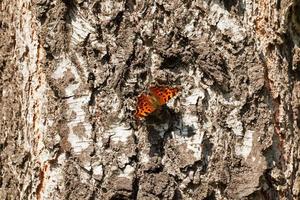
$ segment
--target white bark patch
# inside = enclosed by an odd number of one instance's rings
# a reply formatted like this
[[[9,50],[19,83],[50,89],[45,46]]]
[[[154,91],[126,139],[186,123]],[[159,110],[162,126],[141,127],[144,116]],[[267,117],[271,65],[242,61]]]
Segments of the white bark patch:
[[[28,114],[27,119],[29,120],[28,123],[33,122],[36,141],[37,142],[36,153],[38,153],[42,152],[44,148],[44,144],[43,140],[44,134],[47,134],[47,129],[48,125],[44,122],[47,122],[46,115],[47,117],[46,110],[43,108],[46,106],[48,99],[47,101],[47,96],[45,95],[48,88],[44,74],[41,74],[40,77],[33,76],[32,80],[36,80],[32,82],[32,87],[36,89],[35,90],[31,95],[31,100],[34,100],[28,104],[32,106],[32,110],[35,115],[32,115],[29,111]],[[36,79],[40,79],[39,81]]]
[[[124,168],[125,167],[128,162],[129,164],[129,159],[127,155],[125,154],[121,154],[121,156],[117,157],[117,160],[119,168]]]
[[[201,159],[201,144],[203,140],[203,135],[205,134],[200,132],[201,127],[199,127],[199,120],[197,115],[192,112],[192,111],[196,109],[196,104],[199,99],[203,99],[205,95],[204,94],[203,90],[199,88],[195,88],[197,89],[187,90],[182,90],[185,91],[189,91],[190,94],[182,94],[183,98],[185,98],[182,104],[182,105],[186,110],[183,115],[182,122],[183,123],[181,127],[180,128],[181,132],[176,135],[181,135],[181,137],[176,137],[174,133],[174,135],[179,143],[188,145],[187,146],[187,150],[193,152],[194,159],[199,160]],[[192,136],[191,137],[187,137],[190,133],[188,132],[194,132]]]
[[[253,141],[253,137],[254,131],[248,130],[245,134],[243,139],[243,143],[241,145],[239,144],[236,145],[235,150],[236,155],[244,157],[246,159],[249,155],[252,149]]]
[[[120,11],[124,10],[125,4],[123,1],[117,2],[119,1],[109,0],[104,0],[106,1],[101,1],[100,5],[101,7],[101,12],[98,13],[98,17],[101,24],[105,24],[113,19],[118,13]]]
[[[92,132],[92,127],[90,123],[85,122],[86,114],[82,107],[87,105],[89,101],[89,96],[84,96],[79,98],[73,99],[75,98],[70,98],[66,101],[68,102],[70,111],[75,113],[76,115],[75,119],[72,119],[68,124],[69,129],[69,133],[68,140],[72,147],[75,153],[79,153],[87,148],[92,142],[91,138]],[[75,127],[79,124],[83,125],[85,132],[83,133],[78,133],[74,132],[74,127]]]
[[[87,105],[90,99],[90,94],[83,95],[78,98],[72,98],[76,94],[76,90],[80,87],[81,82],[81,78],[78,73],[77,68],[68,58],[63,56],[55,71],[53,72],[52,77],[54,79],[62,79],[65,77],[65,73],[68,71],[74,76],[74,80],[79,80],[71,84],[64,88],[66,97],[71,97],[66,100],[68,105],[69,105],[69,109],[68,113],[71,118],[68,123],[69,131],[68,141],[73,149],[75,153],[79,153],[87,148],[92,142],[91,138],[92,132],[92,127],[90,123],[86,122],[87,117],[86,112],[83,108]],[[84,132],[83,134],[81,130],[77,130],[81,132],[76,132],[76,128],[74,128],[80,126],[78,125],[83,126]]]
[[[158,54],[154,51],[150,54],[151,58],[151,64],[150,68],[151,74],[157,74],[159,70],[158,71],[160,64],[161,66],[162,59],[161,59],[159,54]]]
[[[103,176],[103,166],[101,165],[97,165],[99,166],[94,166],[93,169],[93,175],[101,177]]]
[[[213,4],[210,11],[211,11],[211,16],[209,17],[211,20],[212,24],[216,24],[217,27],[223,34],[230,35],[232,41],[237,43],[245,39],[246,35],[245,30],[239,23],[237,20],[231,17],[229,12],[228,12],[218,4]]]
[[[123,124],[124,125],[117,125],[112,128],[113,129],[108,130],[108,132],[111,136],[111,141],[116,142],[116,143],[119,142],[127,142],[128,137],[130,137],[133,133],[133,131],[129,128],[131,127],[127,127]]]
[[[153,33],[153,22],[151,21],[145,21],[142,25],[141,29],[141,33],[142,35],[151,36]]]
[[[149,155],[142,152],[140,154],[140,162],[144,163],[145,164],[149,162],[150,160],[150,159]]]
[[[185,97],[185,101],[182,101],[182,106],[187,110],[184,113],[182,121],[183,121],[183,126],[181,130],[183,136],[184,135],[188,135],[188,129],[191,128],[197,132],[199,129],[199,121],[198,116],[192,113],[192,110],[195,110],[195,106],[197,103],[198,99],[202,99],[204,98],[204,94],[202,90],[198,88],[190,91],[191,94],[189,96]],[[188,94],[184,94],[181,96],[185,96]]]
[[[55,71],[53,72],[52,77],[52,78],[56,79],[60,79],[64,78],[64,73],[68,70],[70,70],[75,80],[80,80],[80,77],[77,71],[77,68],[73,64],[68,58],[63,58],[61,62],[58,65]],[[69,84],[65,89],[65,94],[67,97],[72,96],[74,95],[76,90],[79,88],[80,84],[80,82],[76,82],[72,84]]]
[[[191,20],[189,24],[186,25],[184,29],[184,33],[189,37],[190,37],[194,34],[195,28],[194,24],[195,22],[194,18],[193,20]]]
[[[60,188],[62,191],[61,184],[59,184],[64,182],[64,175],[63,177],[64,172],[62,167],[50,167],[46,174],[45,175],[45,180],[44,189],[42,195],[42,199],[48,199],[57,198],[59,197],[52,193],[54,191],[58,188]],[[65,161],[65,154],[63,154],[58,157],[58,162],[59,164],[63,164]]]
[[[200,133],[200,131],[196,131],[196,134],[190,137],[188,137],[176,136],[179,134],[174,134],[172,133],[173,136],[180,145],[186,145],[187,147],[187,149],[185,150],[190,151],[188,154],[191,152],[193,153],[194,160],[200,160],[201,158],[202,149],[201,146],[203,139],[204,133]]]
[[[197,134],[195,134],[192,138],[191,136],[191,140],[187,141],[187,149],[191,150],[193,153],[193,155],[196,160],[200,160],[201,158],[202,150],[201,146],[203,139],[204,133],[201,133],[197,132]]]
[[[21,22],[22,26],[15,26],[16,28],[16,45],[15,50],[17,51],[15,55],[19,55],[21,56],[15,59],[20,61],[19,65],[19,69],[23,77],[24,83],[23,81],[22,87],[24,91],[25,89],[26,83],[34,71],[35,73],[37,69],[38,51],[38,45],[39,41],[35,30],[33,30],[32,23],[32,12],[29,10],[25,10],[27,11],[22,12],[22,16],[19,16],[22,18]],[[27,51],[29,52],[28,56],[24,57],[22,56],[25,55]],[[39,55],[42,57],[45,55]]]
[[[244,18],[244,26],[245,26],[250,29],[253,27],[255,27],[255,21],[256,20],[252,19],[253,15],[253,10],[257,10],[257,7],[260,5],[258,4],[254,1],[244,1],[243,3],[244,5],[242,9],[244,9],[245,14],[244,15],[243,20]]]
[[[188,134],[189,129],[191,129],[197,131],[199,130],[198,123],[198,117],[194,115],[190,114],[192,113],[188,113],[184,115],[183,116],[183,122],[184,124],[181,130],[181,134],[184,136],[187,136]]]
[[[16,35],[15,42],[16,40],[15,53],[16,57],[15,59],[19,68],[23,81],[20,86],[23,92],[22,97],[22,109],[21,113],[27,113],[22,117],[26,119],[25,127],[23,127],[25,140],[21,143],[27,151],[31,152],[35,155],[38,155],[43,149],[43,134],[45,134],[47,130],[45,123],[47,121],[44,116],[46,116],[45,111],[45,107],[47,102],[46,93],[48,86],[44,72],[39,64],[41,59],[45,57],[45,53],[43,49],[39,47],[39,42],[36,30],[34,25],[35,21],[32,14],[32,11],[23,6],[24,2],[20,2],[18,5],[22,11],[22,15],[16,15],[16,20],[20,22],[20,24],[15,26],[16,30],[15,31]],[[5,94],[5,86],[3,91]]]
[[[234,111],[232,111],[229,115],[226,121],[227,125],[231,128],[234,134],[239,137],[243,136],[243,129],[242,122],[236,120],[235,116],[233,114]],[[236,108],[235,110],[237,110]]]
[[[61,61],[61,63],[60,61],[56,67],[56,70],[53,72],[51,77],[54,79],[58,79],[63,78],[64,74],[64,73],[72,64],[70,60],[64,57],[63,57]]]
[[[239,137],[243,136],[243,126],[242,122],[238,120],[239,118],[239,114],[242,104],[239,102],[235,101],[231,102],[223,101],[222,103],[226,105],[236,106],[228,115],[227,119],[226,120],[226,124],[227,124],[229,128],[231,128],[234,134]]]
[[[191,95],[187,96],[185,100],[186,100],[186,105],[196,105],[197,102],[199,98],[202,99],[205,97],[204,91],[202,89],[198,88],[191,90]]]
[[[89,184],[94,184],[92,183],[96,180],[92,179],[91,178],[91,177],[89,173],[80,173],[79,176],[79,181],[84,184],[88,185]]]
[[[181,190],[184,190],[192,180],[188,175],[187,177],[183,179],[183,180],[179,186]]]
[[[118,177],[123,177],[127,178],[132,179],[132,175],[134,172],[135,168],[130,165],[127,165],[123,171],[122,170],[122,174],[121,172]]]
[[[83,151],[84,149],[88,148],[89,144],[89,143],[88,139],[84,140],[82,139],[84,138],[79,137],[75,134],[74,133],[70,133],[68,137],[68,140],[72,147],[75,153],[79,153]]]
[[[73,12],[72,11],[71,23],[73,30],[72,35],[72,39],[73,45],[77,45],[79,43],[83,42],[88,35],[89,34],[96,31],[95,30],[88,22],[87,19],[82,18],[81,16],[79,12]]]
[[[59,187],[59,183],[63,182],[63,170],[62,172],[61,168],[55,168],[50,170],[47,174],[47,179],[45,181],[45,188],[43,194],[43,199],[50,199],[56,196],[56,195],[52,193],[52,192],[56,190],[57,187]]]

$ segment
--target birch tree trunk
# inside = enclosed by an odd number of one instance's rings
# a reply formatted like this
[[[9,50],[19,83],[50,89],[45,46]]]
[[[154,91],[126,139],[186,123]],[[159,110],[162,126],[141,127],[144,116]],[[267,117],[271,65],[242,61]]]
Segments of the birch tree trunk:
[[[1,117],[1,135],[0,140],[1,158],[0,199],[185,199],[300,199],[300,150],[299,146],[300,106],[300,0],[256,1],[158,0],[117,0],[87,1],[2,0],[0,21]],[[159,115],[140,120],[134,118],[137,96],[152,85],[165,85],[182,88],[180,92]]]

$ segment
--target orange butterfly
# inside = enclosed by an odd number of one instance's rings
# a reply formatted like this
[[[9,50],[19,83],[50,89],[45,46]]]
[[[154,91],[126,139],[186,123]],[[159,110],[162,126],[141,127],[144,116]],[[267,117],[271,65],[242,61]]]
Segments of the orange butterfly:
[[[179,92],[179,88],[174,87],[160,86],[154,86],[149,88],[150,94],[144,93],[141,94],[138,98],[136,111],[135,116],[136,118],[140,118],[147,117],[148,115],[152,113],[166,103]]]

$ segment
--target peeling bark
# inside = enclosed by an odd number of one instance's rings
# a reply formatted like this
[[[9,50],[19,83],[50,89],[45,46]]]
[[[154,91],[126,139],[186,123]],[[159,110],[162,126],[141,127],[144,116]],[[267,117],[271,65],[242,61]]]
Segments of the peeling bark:
[[[299,199],[300,193],[299,142],[300,111],[300,1],[177,1],[132,1],[48,1],[2,0],[1,5],[0,22],[1,116],[0,128],[1,182],[0,199],[223,199]],[[158,113],[138,122],[134,117],[137,96],[151,85],[162,85],[179,86],[182,92],[166,105]]]

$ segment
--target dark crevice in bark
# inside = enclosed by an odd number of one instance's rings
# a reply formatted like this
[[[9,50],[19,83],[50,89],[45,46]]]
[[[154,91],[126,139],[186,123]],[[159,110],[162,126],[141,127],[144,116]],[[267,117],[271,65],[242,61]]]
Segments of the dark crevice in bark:
[[[92,142],[93,149],[90,154],[90,157],[94,157],[96,155],[97,151],[96,152],[96,147],[95,147],[98,142],[97,139],[97,134],[95,130],[96,126],[96,122],[93,122],[92,125],[92,136],[93,144]]]
[[[126,0],[125,3],[125,9],[129,11],[130,12],[132,12],[134,9],[135,4],[136,6],[136,0]]]
[[[263,150],[262,152],[266,160],[268,169],[269,168],[272,168],[275,162],[275,166],[276,166],[280,169],[282,169],[282,164],[281,166],[282,158],[282,152],[280,144],[280,140],[278,136],[279,135],[274,134],[272,140],[272,145]]]
[[[76,7],[76,2],[73,0],[62,0],[62,1],[65,5],[66,11],[65,9],[64,16],[63,14],[65,21],[66,19],[66,22],[70,24],[71,20],[72,13],[74,12],[75,16],[77,14],[78,10],[77,5]]]
[[[95,190],[93,190],[91,195],[88,200],[96,200],[97,195],[97,191]]]
[[[129,199],[126,195],[117,193],[111,197],[110,200],[129,200]]]
[[[133,181],[132,189],[133,188],[131,199],[133,200],[137,200],[138,199],[137,196],[138,198],[139,187],[139,183],[140,179],[137,177],[135,177]]]
[[[111,143],[111,139],[112,135],[108,135],[110,136],[105,140],[103,138],[103,142],[104,144],[103,143],[104,150],[109,149],[110,149]]]
[[[87,80],[90,85],[89,89],[91,90],[90,100],[89,101],[88,105],[91,106],[95,105],[95,101],[96,91],[94,86],[94,82],[96,78],[95,79],[95,74],[92,72],[91,71],[88,75],[88,80]]]
[[[264,173],[260,180],[262,186],[264,183],[268,185],[268,188],[266,190],[262,190],[262,193],[266,199],[279,199],[280,194],[278,192],[274,186],[274,184],[272,178],[270,174],[271,173],[271,169],[267,169]]]
[[[161,174],[159,173],[163,172],[164,168],[164,165],[160,164],[156,165],[155,166],[155,167],[145,170],[144,172],[150,174]]]
[[[201,174],[203,174],[207,173],[209,161],[209,157],[212,155],[213,149],[213,145],[214,147],[213,143],[211,143],[209,138],[204,138],[203,141],[203,148],[202,152],[203,156],[202,155],[203,159],[201,162],[201,165],[198,166],[201,167]],[[195,164],[197,164],[196,162]]]
[[[182,66],[184,63],[183,64],[182,59],[180,55],[177,55],[173,56],[173,55],[169,57],[164,57],[164,60],[160,67],[162,69],[171,69]]]
[[[47,14],[48,12],[51,8],[51,6],[50,1],[46,1],[40,0],[36,2],[37,7],[36,12],[37,18],[41,23],[41,25],[43,25],[47,19],[48,18]]]
[[[164,13],[168,16],[172,15],[171,14],[171,12],[166,10],[163,5],[161,5],[158,3],[156,3],[157,7]],[[159,21],[159,20],[158,19],[158,21]]]
[[[111,55],[109,49],[108,45],[107,47],[106,45],[106,53],[101,59],[101,64],[103,65],[110,62],[111,60]]]
[[[173,200],[183,200],[183,198],[180,190],[177,188],[174,193],[174,195],[172,199]]]
[[[230,12],[232,8],[233,7],[237,6],[239,2],[239,0],[223,0],[224,5],[225,9],[229,11]]]
[[[114,32],[115,35],[117,35],[119,31],[121,24],[121,23],[123,20],[124,11],[120,11],[116,16],[107,26],[108,29],[112,30],[114,28],[113,32]]]
[[[54,95],[56,99],[62,100],[64,97],[62,97],[62,95],[58,87],[54,85],[51,81],[48,81],[48,83],[50,87],[51,91],[52,89],[53,95]]]
[[[210,194],[207,194],[209,195],[202,200],[216,200],[215,193],[213,190]]]

